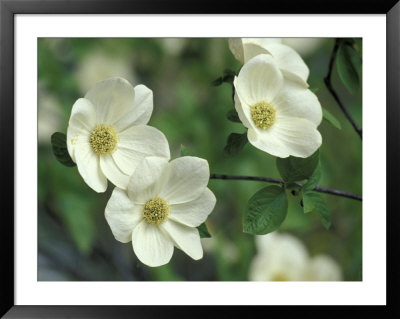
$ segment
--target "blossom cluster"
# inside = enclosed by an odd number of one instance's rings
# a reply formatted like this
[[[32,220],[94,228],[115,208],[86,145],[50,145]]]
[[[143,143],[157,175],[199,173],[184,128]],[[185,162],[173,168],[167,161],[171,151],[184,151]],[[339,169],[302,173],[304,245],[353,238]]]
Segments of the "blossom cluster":
[[[298,53],[290,47],[281,43],[281,38],[231,38],[228,43],[233,54],[243,65],[239,73],[234,79],[235,97],[235,108],[242,123],[247,129],[247,136],[250,143],[257,148],[274,156],[284,158],[290,156],[305,158],[313,154],[321,146],[322,138],[317,128],[322,120],[322,109],[317,97],[309,88],[308,82],[309,69]]]
[[[207,186],[210,174],[207,160],[196,157],[188,156],[170,160],[170,151],[167,139],[161,131],[148,125],[153,109],[153,92],[144,85],[132,86],[126,79],[115,77],[98,83],[73,105],[67,131],[67,146],[71,159],[76,163],[80,174],[89,187],[98,192],[104,192],[107,188],[107,180],[111,181],[115,187],[105,209],[105,217],[115,238],[119,241],[125,243],[132,241],[133,249],[140,261],[149,266],[160,266],[169,262],[173,253],[174,246],[182,250],[195,260],[202,258],[203,252],[197,227],[204,222],[215,206],[216,198]]]
[[[153,111],[153,92],[143,84],[133,87],[126,79],[115,77],[98,83],[73,105],[67,131],[67,146],[70,157],[77,165],[78,171],[88,186],[97,192],[105,192],[109,181],[116,186],[105,208],[105,217],[116,240],[125,243],[132,242],[133,250],[140,261],[151,267],[161,266],[169,262],[175,246],[195,260],[202,258],[203,254],[198,227],[205,222],[215,205],[217,199],[207,186],[210,176],[209,164],[205,159],[189,156],[172,159],[167,138],[159,129],[148,125]],[[290,156],[305,158],[313,154],[321,145],[322,139],[317,129],[322,119],[322,109],[317,97],[308,87],[309,69],[297,52],[279,39],[236,38],[229,40],[229,46],[233,54],[243,65],[233,82],[235,107],[240,120],[247,129],[247,138],[253,146],[274,156],[284,158]],[[273,280],[279,277],[289,280],[306,280],[305,270],[325,261],[307,262],[306,253],[295,250],[284,237],[278,245],[292,257],[301,256],[293,262],[302,264],[300,272],[274,273],[275,269],[286,269],[279,266],[280,255],[274,256],[274,244],[263,243],[264,239],[256,238],[260,251],[265,248],[266,253],[260,252],[253,263],[253,280]],[[268,239],[278,242],[282,235],[269,235]]]

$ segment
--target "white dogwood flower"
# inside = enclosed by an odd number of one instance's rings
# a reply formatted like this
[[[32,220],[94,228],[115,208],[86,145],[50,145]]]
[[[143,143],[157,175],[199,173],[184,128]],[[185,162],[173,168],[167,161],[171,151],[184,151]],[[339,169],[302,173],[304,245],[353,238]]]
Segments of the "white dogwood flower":
[[[315,257],[311,258],[306,269],[305,278],[309,281],[339,281],[343,280],[342,276],[342,272],[339,266],[335,260],[331,257],[327,255],[316,255]]]
[[[326,255],[317,255],[311,258],[304,244],[295,237],[289,234],[274,232],[266,235],[256,236],[256,242],[257,254],[252,261],[250,266],[249,275],[250,280],[257,281],[338,281],[342,280],[342,272],[340,267],[334,259]]]
[[[260,54],[267,54],[273,57],[278,67],[286,78],[290,80],[295,81],[306,88],[308,87],[307,81],[309,74],[309,69],[299,54],[292,48],[282,43],[282,38],[231,38],[229,41],[229,47],[235,58],[243,64],[247,63],[247,61]]]
[[[67,143],[68,151],[72,159],[77,165],[80,174],[88,185],[97,192],[104,192],[107,187],[107,179],[120,188],[126,188],[131,175],[141,159],[146,156],[158,156],[170,159],[170,154],[168,142],[164,134],[155,128],[147,125],[153,110],[153,95],[151,90],[143,85],[132,86],[127,80],[118,77],[108,79],[98,83],[82,98],[78,99],[73,105],[67,131]]]
[[[315,94],[293,81],[284,81],[282,73],[273,59],[270,55],[260,54],[249,60],[242,68],[238,75],[234,80],[235,94],[235,107],[244,126],[248,128],[247,136],[250,143],[261,150],[275,156],[284,158],[290,156],[306,158],[315,152],[321,146],[322,138],[316,127],[322,122],[322,111],[321,106]]]
[[[105,216],[115,238],[119,241],[125,243],[132,241],[133,249],[139,260],[145,264],[152,267],[164,265],[170,261],[175,246],[183,251],[192,258],[196,260],[202,258],[203,254],[199,233],[196,227],[203,223],[214,208],[216,201],[214,194],[207,187],[209,179],[209,169],[208,162],[200,158],[187,156],[178,158],[169,162],[166,158],[148,157],[142,160],[133,173],[126,191],[115,188],[105,210]]]
[[[249,274],[250,280],[255,281],[300,281],[304,280],[304,273],[308,260],[308,253],[305,246],[298,239],[291,235],[287,234],[281,234],[274,232],[269,234],[260,236],[256,236],[256,240],[257,254],[252,261]]]

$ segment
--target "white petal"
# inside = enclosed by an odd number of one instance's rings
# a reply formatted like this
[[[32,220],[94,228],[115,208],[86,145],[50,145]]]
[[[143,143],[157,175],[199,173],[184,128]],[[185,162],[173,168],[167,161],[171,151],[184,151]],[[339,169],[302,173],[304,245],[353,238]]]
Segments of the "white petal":
[[[128,81],[119,77],[115,77],[102,81],[98,83],[88,91],[85,97],[91,101],[96,111],[98,124],[104,123],[112,125],[125,116],[133,108],[134,102],[134,89]]]
[[[260,134],[259,129],[249,129],[247,133],[248,141],[255,147],[274,156],[284,158],[290,156],[290,152],[286,148],[279,139],[277,139],[274,135],[270,133],[271,128]]]
[[[244,126],[250,129],[251,128],[255,129],[256,128],[252,119],[251,120],[250,106],[244,101],[243,100],[242,102],[235,89],[234,101],[235,103],[235,108],[238,114],[239,118]],[[235,77],[233,82],[236,87],[237,77]]]
[[[241,101],[251,106],[261,101],[271,102],[283,85],[283,76],[273,58],[269,55],[261,54],[249,60],[240,71],[235,85],[235,89],[240,97]]]
[[[243,38],[242,40],[243,44],[248,44],[250,43],[258,45],[265,48],[268,45],[274,43],[282,43],[282,38]]]
[[[249,42],[243,44],[244,58],[245,63],[251,59],[252,58],[260,54],[270,54],[265,48],[255,43]]]
[[[132,235],[132,241],[133,249],[136,255],[141,262],[149,266],[154,267],[160,266],[168,263],[172,257],[174,246],[170,237],[162,231],[158,226],[152,225],[143,220],[134,229]]]
[[[321,123],[322,119],[322,109],[319,101],[317,97],[314,93],[309,90],[302,87],[294,82],[286,81],[282,89],[279,94],[272,102],[276,109],[278,118],[282,116],[287,117],[298,117],[310,120],[312,122],[317,126]]]
[[[155,157],[146,157],[140,162],[130,178],[128,188],[128,194],[132,201],[136,203],[144,204],[151,199],[158,196],[168,177],[169,173],[169,167],[167,158]]]
[[[175,204],[184,203],[198,198],[203,192],[207,186],[210,174],[208,162],[202,158],[187,156],[181,157],[174,160],[169,163],[170,171],[169,177],[159,196],[169,201],[171,204]]]
[[[129,181],[129,176],[123,173],[118,167],[111,155],[100,155],[100,166],[102,171],[107,178],[109,180],[116,186],[122,189],[126,189]]]
[[[86,145],[82,144],[75,148],[75,156],[78,169],[79,173],[87,184],[94,190],[99,193],[105,191],[107,187],[107,180],[100,168],[99,160],[99,156],[93,152],[88,142]]]
[[[228,41],[229,47],[232,53],[236,59],[242,63],[244,63],[243,45],[242,40],[241,38],[230,38]]]
[[[183,251],[192,258],[196,260],[203,258],[203,252],[201,244],[199,232],[196,228],[188,227],[175,222],[171,220],[168,220],[159,226],[167,232],[174,242],[175,246]]]
[[[67,145],[68,151],[73,161],[76,162],[75,157],[74,150],[74,146],[75,146],[81,143],[87,143],[89,139],[90,132],[94,127],[96,123],[96,114],[93,106],[89,100],[83,98],[79,98],[74,104],[72,108],[67,130]]]
[[[114,189],[105,209],[105,217],[108,223],[115,238],[119,241],[125,243],[131,241],[132,236],[132,232],[135,227],[143,218],[142,213],[143,209],[143,205],[139,205],[135,204],[130,200],[125,191],[116,187]]]
[[[266,130],[256,129],[258,130],[248,130],[248,141],[254,146],[272,155],[283,158],[285,157],[292,156],[305,158],[313,154],[320,146],[322,142],[322,137],[316,128],[315,124],[305,119],[285,117],[286,118],[279,118],[274,125]]]
[[[192,227],[196,227],[205,222],[208,216],[214,208],[216,201],[216,197],[210,189],[206,188],[202,194],[196,199],[192,201],[184,203],[178,204],[174,204],[170,205],[170,213],[169,218],[174,220],[182,224]]]
[[[309,74],[309,69],[299,54],[295,50],[288,46],[283,44],[275,43],[271,43],[265,46],[265,48],[273,57],[278,65],[279,68],[288,79],[294,80],[306,88],[308,87],[307,81]]]
[[[263,50],[263,53],[267,53],[263,49],[265,46],[271,43],[281,43],[283,39],[279,38],[229,38],[229,47],[231,51],[237,60],[239,60],[242,64],[246,62],[257,54],[259,53],[252,54],[248,49],[250,48],[246,45],[251,45],[250,50],[254,49],[259,50]]]
[[[150,119],[153,109],[153,92],[148,88],[144,85],[137,85],[134,89],[134,99],[132,107],[127,114],[115,123],[117,131],[121,132],[133,125],[143,125],[147,124]]]
[[[322,38],[284,38],[282,42],[282,43],[291,47],[295,50],[302,56],[307,56],[314,52],[318,47],[322,44],[323,40]]]
[[[127,175],[131,175],[139,163],[144,157],[151,156],[156,156],[170,159],[170,153],[168,141],[163,133],[154,127],[143,125],[138,126],[132,126],[119,134],[118,148],[112,155],[120,169]]]
[[[272,54],[266,49],[268,45],[276,43],[278,43],[278,44],[282,42],[282,38],[244,38],[242,39],[243,47],[243,51],[244,61],[245,63],[251,59],[252,58],[260,54]]]

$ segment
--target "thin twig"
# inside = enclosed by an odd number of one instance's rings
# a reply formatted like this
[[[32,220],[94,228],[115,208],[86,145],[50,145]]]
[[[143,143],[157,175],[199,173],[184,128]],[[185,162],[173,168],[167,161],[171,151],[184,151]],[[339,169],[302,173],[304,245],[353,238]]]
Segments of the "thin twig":
[[[280,184],[284,184],[284,181],[280,179],[268,177],[248,176],[229,175],[221,174],[211,174],[210,179],[233,180],[241,180],[256,181],[274,183]],[[362,196],[340,190],[328,188],[323,186],[317,185],[314,190],[315,191],[343,197],[349,198],[357,200],[362,201]],[[296,183],[300,188],[304,185],[300,183]]]
[[[335,62],[337,54],[341,41],[341,39],[335,39],[335,44],[330,58],[328,74],[327,75],[324,79],[325,84],[339,106],[345,115],[352,125],[353,127],[360,137],[362,140],[362,132],[361,128],[357,125],[344,105],[337,94],[332,85],[331,80],[334,62]]]

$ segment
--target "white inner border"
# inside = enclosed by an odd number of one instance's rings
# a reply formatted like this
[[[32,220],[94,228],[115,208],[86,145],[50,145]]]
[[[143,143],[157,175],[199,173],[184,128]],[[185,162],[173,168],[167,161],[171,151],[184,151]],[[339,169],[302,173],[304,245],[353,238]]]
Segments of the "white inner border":
[[[304,305],[341,304],[357,304],[361,305],[386,304],[386,107],[386,15],[134,15],[17,15],[15,19],[15,70],[16,160],[15,235],[16,305],[101,305],[160,304],[224,304],[228,305],[249,304],[273,304],[277,305],[294,304]],[[65,282],[37,282],[37,96],[37,37],[242,37],[363,37],[363,86],[363,282],[306,283],[248,282]],[[381,174],[375,174],[378,167]],[[154,298],[154,293],[162,298]]]

